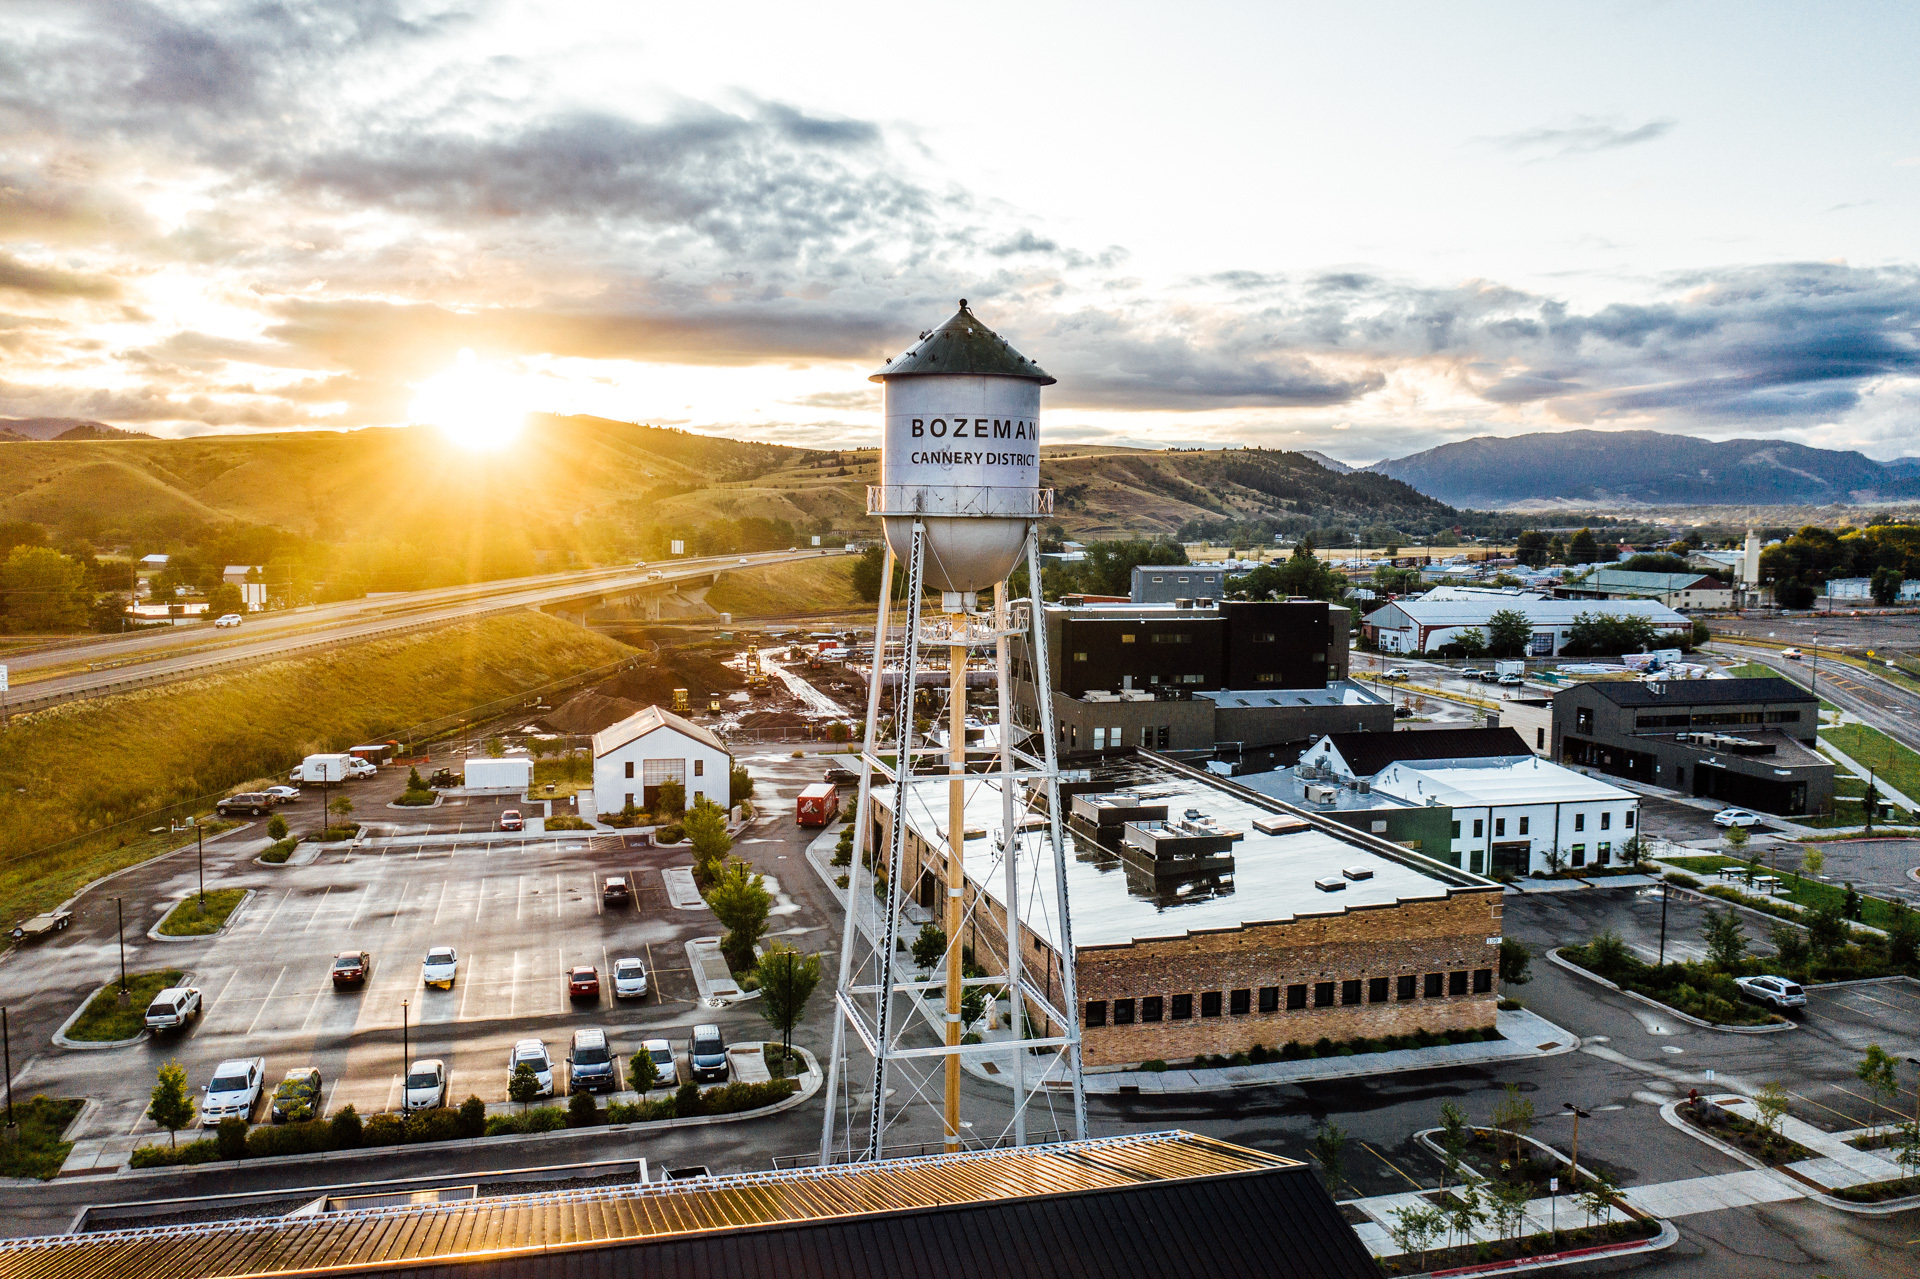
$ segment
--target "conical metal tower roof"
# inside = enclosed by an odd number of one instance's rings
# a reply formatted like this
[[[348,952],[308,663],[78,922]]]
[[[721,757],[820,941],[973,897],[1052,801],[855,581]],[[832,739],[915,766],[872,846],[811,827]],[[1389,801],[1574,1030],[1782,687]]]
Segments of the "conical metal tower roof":
[[[1002,339],[973,315],[966,299],[961,299],[957,313],[941,326],[922,335],[918,342],[903,354],[889,359],[882,369],[870,375],[869,381],[882,382],[894,377],[946,374],[976,374],[1022,378],[1050,386],[1057,380]]]

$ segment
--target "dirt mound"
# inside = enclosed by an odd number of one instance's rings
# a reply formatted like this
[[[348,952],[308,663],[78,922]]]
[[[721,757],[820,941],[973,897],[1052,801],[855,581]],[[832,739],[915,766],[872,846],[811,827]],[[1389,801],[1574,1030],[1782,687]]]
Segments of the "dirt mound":
[[[578,694],[542,717],[542,722],[554,732],[576,736],[591,735],[640,711],[648,704],[604,695],[598,691],[590,690]]]
[[[805,716],[789,710],[788,709],[753,711],[743,714],[738,722],[738,728],[755,730],[800,728],[813,722]]]
[[[623,672],[600,685],[596,691],[606,696],[668,707],[672,706],[674,689],[685,688],[694,703],[703,704],[709,697],[744,688],[744,679],[738,671],[721,664],[718,654],[707,652],[678,652],[663,646],[654,662],[634,670]]]

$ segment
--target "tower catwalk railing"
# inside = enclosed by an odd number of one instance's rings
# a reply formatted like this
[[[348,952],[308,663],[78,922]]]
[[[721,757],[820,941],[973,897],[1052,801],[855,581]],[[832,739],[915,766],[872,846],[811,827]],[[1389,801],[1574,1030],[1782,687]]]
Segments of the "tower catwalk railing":
[[[819,1159],[874,1159],[912,1139],[906,1127],[917,1101],[938,1112],[942,1146],[1024,1144],[1030,1106],[1054,1107],[1054,1093],[1029,1088],[1029,1079],[1055,1073],[1062,1064],[1071,1083],[1073,1134],[1086,1130],[1059,770],[1047,677],[1037,541],[1030,525],[1024,546],[1031,598],[1015,602],[1007,579],[994,584],[991,612],[979,611],[971,594],[943,593],[941,615],[922,618],[928,530],[916,520],[906,550],[900,658],[905,669],[918,669],[923,648],[946,648],[950,678],[943,689],[896,680],[890,750],[881,754],[882,680],[870,680],[839,968]],[[1008,1120],[996,1135],[962,1118],[962,1060],[989,1060],[1012,1093]],[[968,749],[965,676],[973,652],[985,649],[997,671],[998,741]],[[1017,725],[1008,686],[1016,642],[1038,677],[1039,724]],[[940,906],[912,947],[917,977],[897,972],[907,945],[900,928],[907,911],[938,883]],[[993,1025],[1002,993],[1009,1001],[1006,1035],[981,1043],[968,1027]],[[872,1058],[868,1096],[854,1095],[854,1043]],[[1005,946],[998,954],[961,944],[978,912],[998,909],[972,929]],[[876,611],[876,649],[890,633],[892,593],[883,589]],[[1036,953],[1049,960],[1045,990],[1027,974],[1028,960]],[[896,556],[890,541],[883,558],[881,582],[891,585]],[[1067,1117],[1049,1113],[1037,1128],[1064,1131]],[[932,727],[946,721],[946,745],[931,745]],[[926,996],[943,995],[935,1012]],[[928,948],[938,934],[938,962]],[[1031,730],[1031,750],[1018,741]],[[930,793],[944,787],[944,805]]]

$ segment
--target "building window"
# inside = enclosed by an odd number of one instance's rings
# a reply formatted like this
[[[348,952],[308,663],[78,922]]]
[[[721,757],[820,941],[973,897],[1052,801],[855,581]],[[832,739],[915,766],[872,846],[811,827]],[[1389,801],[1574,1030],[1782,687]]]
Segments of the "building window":
[[[1544,749],[1544,742],[1545,732],[1544,727],[1536,727],[1536,750]]]
[[[1185,685],[1199,685],[1206,682],[1206,676],[1202,673],[1181,674],[1176,682]]]
[[[1635,810],[1628,810],[1624,815],[1623,826],[1628,829],[1633,829],[1635,825]]]
[[[625,807],[630,809],[635,807],[635,794],[630,792],[625,794]]]
[[[1128,1025],[1134,1023],[1135,1001],[1130,998],[1113,1000],[1113,1024],[1118,1025]]]
[[[1085,1023],[1089,1027],[1105,1026],[1107,1019],[1107,1001],[1087,1001]]]
[[[1170,739],[1170,725],[1163,725],[1158,727],[1157,732],[1157,746],[1161,749],[1165,749],[1169,747]]]
[[[1452,821],[1452,838],[1458,840],[1461,835],[1461,822],[1457,821]]]
[[[1490,993],[1493,988],[1493,969],[1476,969],[1473,974],[1473,993]]]
[[[1496,838],[1504,838],[1506,833],[1506,819],[1503,818],[1499,819],[1495,819],[1494,830],[1494,834]]]
[[[1218,991],[1201,992],[1201,1017],[1218,1017],[1222,1015],[1222,994]]]
[[[1259,643],[1271,643],[1276,641],[1277,637],[1274,632],[1255,632],[1250,637],[1250,642]]]
[[[1176,994],[1171,997],[1171,1020],[1182,1020],[1191,1019],[1193,1012],[1193,996],[1189,994]]]
[[[1136,642],[1137,637],[1132,633],[1123,633],[1120,638],[1122,644],[1132,644]]]
[[[1150,635],[1150,642],[1155,644],[1170,645],[1190,644],[1192,640],[1192,634],[1181,632],[1161,632]]]
[[[1611,817],[1612,815],[1610,811],[1603,811],[1600,815],[1600,829],[1604,831],[1611,829]]]
[[[1352,979],[1341,982],[1341,1005],[1356,1005],[1361,1002],[1362,994],[1362,982],[1358,979]]]
[[[1368,984],[1368,1003],[1374,1003],[1387,1002],[1389,995],[1389,979],[1385,977],[1370,978]]]
[[[1403,1001],[1415,999],[1417,992],[1417,979],[1415,975],[1401,975],[1396,980],[1396,993],[1398,999]]]
[[[1593,728],[1593,711],[1588,708],[1577,708],[1576,713],[1576,731],[1583,734],[1591,733]]]
[[[1484,833],[1484,823],[1483,819],[1474,819],[1473,824],[1473,836],[1477,839],[1482,838]]]
[[[1602,842],[1597,845],[1596,852],[1596,864],[1602,866],[1610,865],[1611,855],[1611,842]]]
[[[1314,984],[1314,1006],[1319,1007],[1330,1007],[1334,1005],[1335,983],[1331,982],[1322,982]]]
[[[1425,974],[1423,985],[1423,993],[1425,998],[1437,998],[1443,996],[1444,982],[1444,974],[1436,972]]]
[[[1530,816],[1522,816],[1518,818],[1518,834],[1524,836],[1529,834],[1530,820]]]
[[[634,777],[635,773],[635,766],[633,761],[630,760],[625,762],[624,769],[624,774],[625,778],[630,779]]]
[[[693,776],[700,777],[704,776],[704,759],[694,759]]]
[[[1255,683],[1262,684],[1271,684],[1277,682],[1278,676],[1272,673],[1260,673],[1255,676]]]
[[[1585,830],[1585,813],[1576,813],[1574,816],[1574,830],[1577,832]]]
[[[1141,998],[1140,1005],[1140,1018],[1143,1023],[1157,1023],[1161,1021],[1163,1016],[1163,998],[1159,996],[1150,996]]]
[[[1230,992],[1229,1012],[1233,1015],[1245,1015],[1251,1011],[1251,989],[1238,989]]]
[[[1294,984],[1286,987],[1286,1006],[1289,1011],[1304,1010],[1307,1006],[1307,986],[1303,984]]]
[[[1571,864],[1575,867],[1585,866],[1586,861],[1586,846],[1582,844],[1576,844],[1571,846]]]
[[[1484,874],[1483,851],[1475,849],[1470,854],[1470,859],[1469,869],[1472,874]]]
[[[1468,994],[1468,972],[1464,970],[1458,970],[1448,973],[1448,992],[1449,996]]]
[[[1094,750],[1104,750],[1106,745],[1106,730],[1102,727],[1094,727],[1092,731],[1092,746]]]
[[[1279,1010],[1280,987],[1276,986],[1260,988],[1259,1009],[1260,1013],[1273,1013]]]
[[[1073,661],[1077,663],[1083,663],[1088,661],[1089,657],[1087,651],[1076,651],[1073,655]]]

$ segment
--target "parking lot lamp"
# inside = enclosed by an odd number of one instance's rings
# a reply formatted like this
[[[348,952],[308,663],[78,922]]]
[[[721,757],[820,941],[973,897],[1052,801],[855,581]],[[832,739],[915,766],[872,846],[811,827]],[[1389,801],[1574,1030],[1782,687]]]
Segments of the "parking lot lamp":
[[[1570,1102],[1563,1102],[1563,1110],[1571,1114],[1574,1120],[1570,1158],[1570,1168],[1574,1187],[1577,1191],[1579,1174],[1578,1167],[1579,1120],[1583,1118],[1591,1117],[1590,1113],[1579,1108]]]
[[[204,866],[204,828],[196,821],[195,825],[196,831],[199,886],[199,911],[204,917],[205,911]]]
[[[1915,1120],[1916,1131],[1920,1131],[1920,1087],[1916,1087]],[[1909,1057],[1905,1060],[1910,1064],[1920,1067],[1920,1058]],[[11,1093],[9,1084],[9,1107],[11,1104]],[[1,1018],[5,1014],[0,1013]],[[8,1122],[11,1123],[11,1117]]]
[[[403,1112],[406,1108],[406,1079],[410,1070],[410,1045],[408,1020],[409,1000],[402,1000],[403,1026],[403,1059],[402,1064],[403,1086]]]
[[[119,953],[120,979],[119,993],[123,1002],[129,994],[126,972],[124,941],[124,922],[122,904],[122,899],[116,897],[116,924]]]
[[[0,1008],[0,1056],[4,1056],[4,1067],[6,1083],[6,1122],[7,1138],[10,1143],[18,1135],[14,1117],[10,1054],[10,1035],[6,1008]]]
[[[1818,662],[1818,633],[1813,633],[1811,648],[1812,652],[1811,669],[1811,691],[1817,696]]]
[[[1662,904],[1660,930],[1659,955],[1657,966],[1664,967],[1664,956],[1666,939],[1668,903],[1670,896],[1671,884],[1662,876]]]

